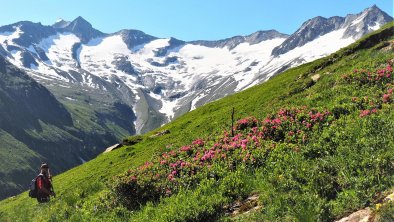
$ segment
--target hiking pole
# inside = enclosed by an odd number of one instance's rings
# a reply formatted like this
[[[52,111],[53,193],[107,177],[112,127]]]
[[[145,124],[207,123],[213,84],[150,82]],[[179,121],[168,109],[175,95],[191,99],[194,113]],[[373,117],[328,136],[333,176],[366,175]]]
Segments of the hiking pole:
[[[53,197],[56,197],[56,193],[55,193],[52,181],[52,176],[50,180],[51,182],[51,190],[53,194]]]

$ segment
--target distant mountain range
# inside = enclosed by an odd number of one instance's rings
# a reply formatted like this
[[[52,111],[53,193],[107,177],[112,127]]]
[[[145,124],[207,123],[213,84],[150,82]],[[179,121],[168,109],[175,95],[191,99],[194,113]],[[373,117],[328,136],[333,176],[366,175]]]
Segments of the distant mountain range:
[[[173,38],[158,38],[137,30],[123,30],[110,34],[94,29],[90,23],[81,17],[71,21],[60,20],[51,26],[24,21],[0,27],[0,71],[4,78],[1,82],[0,95],[0,134],[5,135],[1,139],[12,137],[17,150],[26,154],[21,161],[14,161],[7,172],[0,171],[1,178],[6,178],[0,182],[5,185],[7,192],[0,193],[0,197],[6,197],[24,189],[30,178],[24,179],[18,178],[17,167],[21,165],[27,176],[35,175],[32,166],[38,160],[49,160],[60,164],[54,167],[57,172],[63,171],[93,157],[110,145],[127,135],[148,132],[199,106],[258,84],[285,70],[330,54],[352,43],[364,35],[377,29],[394,19],[374,5],[357,14],[350,14],[345,17],[336,16],[328,18],[316,17],[307,21],[294,33],[289,36],[275,30],[259,31],[247,36],[238,36],[216,41],[184,41]],[[0,147],[1,153],[12,152],[0,158],[15,158],[9,145]],[[5,80],[15,78],[10,82]]]

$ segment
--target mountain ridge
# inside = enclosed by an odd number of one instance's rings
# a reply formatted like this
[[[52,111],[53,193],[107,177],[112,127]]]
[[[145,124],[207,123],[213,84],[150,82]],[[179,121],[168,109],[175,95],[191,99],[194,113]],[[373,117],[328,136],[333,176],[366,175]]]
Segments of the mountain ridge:
[[[193,44],[210,47],[217,47],[221,48],[226,47],[230,50],[234,49],[237,46],[242,43],[249,43],[250,45],[257,44],[263,41],[272,39],[277,38],[285,38],[289,35],[278,32],[277,30],[271,29],[272,30],[258,31],[257,31],[248,35],[242,36],[235,36],[228,38],[220,40],[209,41],[203,40],[190,41],[187,43]]]
[[[367,20],[367,23],[373,23],[385,21],[383,23],[389,22],[393,20],[388,14],[381,10],[375,5],[374,5],[369,8],[365,9],[364,11],[357,14],[349,14],[344,17],[336,16],[331,17],[327,18],[320,16],[315,17],[304,22],[298,30],[293,34],[281,45],[273,49],[272,54],[278,56],[287,52],[295,48],[303,45],[315,38],[323,34],[342,28],[346,28],[346,30],[342,37],[346,38],[352,36],[358,38],[366,34],[370,28],[369,24],[359,24],[356,22],[353,27],[350,23],[354,22],[354,18],[360,17],[365,14],[365,16],[361,18],[361,20],[366,19],[369,17],[374,17]],[[357,27],[357,25],[362,27],[363,28]],[[363,30],[360,32],[361,28]]]

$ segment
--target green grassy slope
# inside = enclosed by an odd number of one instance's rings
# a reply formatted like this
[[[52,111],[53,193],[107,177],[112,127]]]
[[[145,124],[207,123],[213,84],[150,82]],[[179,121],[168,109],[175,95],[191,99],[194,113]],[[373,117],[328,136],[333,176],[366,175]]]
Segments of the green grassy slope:
[[[13,136],[2,130],[0,130],[0,159],[5,161],[1,161],[0,164],[1,171],[0,172],[0,186],[4,188],[0,192],[0,196],[6,196],[7,193],[10,193],[14,190],[18,190],[22,191],[26,189],[26,186],[22,186],[19,184],[24,184],[26,181],[14,179],[13,181],[6,180],[16,175],[20,175],[19,178],[25,178],[30,176],[29,172],[37,173],[37,169],[33,169],[29,166],[31,166],[43,159],[40,155],[29,149],[27,146],[16,139]],[[17,169],[14,168],[18,165]]]
[[[149,203],[140,210],[131,213],[120,206],[109,209],[100,205],[108,199],[109,191],[105,183],[111,183],[114,176],[136,167],[152,159],[153,155],[170,143],[174,147],[190,144],[195,138],[202,138],[213,141],[222,131],[231,129],[231,109],[235,107],[235,120],[250,116],[254,116],[261,119],[283,107],[303,106],[332,109],[336,107],[346,106],[346,99],[353,96],[361,97],[368,95],[369,91],[355,86],[342,86],[338,84],[343,74],[351,73],[355,68],[377,69],[394,57],[393,46],[393,37],[394,23],[390,23],[380,30],[365,37],[354,44],[328,57],[289,70],[260,85],[201,107],[182,116],[161,128],[142,136],[143,140],[135,145],[124,147],[99,156],[93,160],[59,175],[54,178],[54,185],[58,196],[47,205],[39,205],[25,193],[0,202],[0,221],[78,221],[95,220],[120,221],[124,220],[149,221],[177,221],[199,219],[215,215],[219,207],[233,200],[222,195],[223,187],[218,187],[211,181],[204,181],[196,189],[180,191],[177,195],[164,199],[158,203]],[[283,174],[286,178],[286,172],[280,172],[276,175],[269,173],[276,171],[272,164],[252,172],[243,173],[239,171],[229,173],[226,177],[244,181],[240,188],[238,198],[254,191],[260,193],[260,201],[265,205],[273,206],[244,219],[252,221],[262,218],[273,220],[277,217],[290,221],[308,219],[316,221],[315,215],[328,215],[332,217],[340,216],[350,210],[367,205],[371,198],[357,193],[363,187],[351,187],[352,181],[348,181],[349,187],[345,188],[338,200],[328,201],[323,198],[302,194],[319,188],[302,186],[297,190],[284,191],[276,188],[267,180]],[[372,152],[360,148],[371,146],[393,146],[394,128],[394,115],[390,106],[374,117],[358,120],[358,112],[341,118],[336,125],[314,136],[314,141],[304,148],[309,149],[334,145],[340,147],[358,146],[364,153],[359,153],[343,148],[338,154],[317,160],[308,160],[297,154],[287,156],[287,152],[279,150],[273,154],[270,164],[275,162],[275,155],[281,164],[277,164],[280,169],[307,169],[305,175],[313,176],[315,172],[311,166],[331,168],[317,164],[322,161],[326,163],[333,163],[345,168],[347,163],[352,175],[349,160],[354,159],[363,162],[365,157],[370,157]],[[381,191],[393,185],[385,178],[379,178],[377,186],[372,186],[370,192]],[[353,184],[370,184],[377,181],[373,178],[352,177],[348,174],[348,180],[355,180]],[[165,129],[171,130],[169,134],[157,137],[149,137],[156,132]],[[321,76],[315,84],[310,78],[317,74]],[[380,158],[387,154],[383,152],[375,154]],[[375,126],[372,122],[379,122],[381,127]],[[289,198],[297,204],[285,202]],[[380,143],[377,138],[388,138]],[[223,221],[228,218],[219,213]],[[330,141],[329,138],[337,138],[339,141]],[[288,180],[289,184],[300,182]],[[331,212],[319,213],[323,209]],[[294,195],[293,199],[285,195]],[[327,179],[323,174],[322,181]],[[341,206],[347,202],[349,206]]]

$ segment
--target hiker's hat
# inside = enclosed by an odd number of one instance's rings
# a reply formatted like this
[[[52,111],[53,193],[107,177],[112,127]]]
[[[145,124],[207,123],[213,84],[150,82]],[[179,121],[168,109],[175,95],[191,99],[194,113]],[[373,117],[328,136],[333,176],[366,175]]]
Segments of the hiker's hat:
[[[46,163],[42,163],[41,165],[41,169],[44,168],[49,168],[48,164]]]

